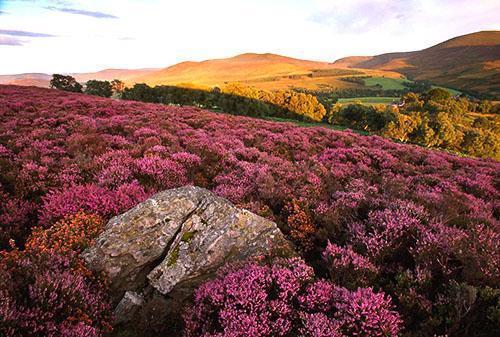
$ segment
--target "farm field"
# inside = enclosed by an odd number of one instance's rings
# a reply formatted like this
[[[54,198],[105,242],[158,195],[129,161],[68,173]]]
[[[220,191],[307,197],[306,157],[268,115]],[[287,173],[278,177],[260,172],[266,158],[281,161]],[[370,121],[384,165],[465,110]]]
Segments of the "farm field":
[[[380,86],[384,90],[402,90],[406,88],[403,84],[405,82],[410,82],[406,79],[398,78],[376,77],[371,77],[364,80],[365,81],[365,85],[369,87],[376,86]]]

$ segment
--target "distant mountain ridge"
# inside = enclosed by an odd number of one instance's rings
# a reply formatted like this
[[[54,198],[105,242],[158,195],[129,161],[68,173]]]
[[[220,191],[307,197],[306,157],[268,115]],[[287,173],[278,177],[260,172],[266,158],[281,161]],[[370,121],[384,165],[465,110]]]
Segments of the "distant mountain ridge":
[[[119,79],[130,85],[137,83],[146,83],[150,85],[176,85],[191,84],[210,87],[223,85],[232,82],[241,82],[264,89],[278,89],[298,87],[307,89],[356,87],[356,85],[341,80],[342,77],[356,75],[398,78],[404,76],[414,80],[428,80],[435,84],[460,90],[485,94],[500,98],[500,31],[484,31],[456,37],[421,51],[389,53],[375,56],[353,56],[340,59],[332,63],[299,59],[268,53],[264,54],[248,53],[226,58],[209,60],[198,62],[191,61],[183,62],[161,69],[108,69],[92,73],[76,73],[72,74],[80,83],[91,79],[106,80]],[[20,74],[18,75],[0,75],[0,84],[8,84],[48,86],[51,76],[47,74]]]
[[[315,61],[303,60],[293,58],[269,53],[265,54],[247,53],[228,58],[208,60],[199,62],[184,62],[141,76],[135,77],[130,79],[132,82],[139,83],[143,82],[151,85],[162,84],[170,84],[189,83],[212,86],[215,85],[221,85],[226,82],[251,81],[273,77],[300,75],[308,74],[313,70],[334,68],[333,63]]]
[[[409,52],[391,53],[368,57],[350,57],[341,59],[335,62],[336,65],[349,68],[367,69],[399,72],[412,79],[419,80],[428,80],[437,84],[462,90],[486,93],[495,96],[500,96],[500,31],[483,31],[454,38],[420,51]]]

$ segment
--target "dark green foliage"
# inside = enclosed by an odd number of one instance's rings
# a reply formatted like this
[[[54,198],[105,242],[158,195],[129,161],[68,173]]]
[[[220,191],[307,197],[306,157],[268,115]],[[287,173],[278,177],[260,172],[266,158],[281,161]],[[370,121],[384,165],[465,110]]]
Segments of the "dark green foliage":
[[[339,114],[337,116],[339,123],[357,129],[374,132],[379,131],[389,122],[391,117],[388,112],[382,109],[361,104],[351,104],[339,110]]]
[[[108,81],[90,80],[86,82],[86,84],[85,93],[91,95],[99,96],[104,97],[110,97],[113,93],[113,89],[111,83]]]
[[[72,76],[66,75],[57,74],[53,74],[53,76],[50,82],[50,87],[53,88],[60,90],[71,92],[82,92],[82,85],[75,80]]]
[[[429,90],[423,97],[427,99],[425,100],[434,101],[441,101],[449,99],[451,95],[448,91],[440,88],[436,88]]]
[[[403,85],[409,89],[407,90],[418,93],[423,93],[428,91],[432,89],[432,86],[430,82],[426,81],[416,81],[412,82],[407,81],[403,82]]]
[[[352,77],[344,77],[339,79],[346,82],[348,82],[358,84],[364,86],[365,86],[365,82],[364,80],[368,78],[371,78],[371,76],[354,76]]]
[[[192,105],[226,112],[234,114],[258,117],[283,117],[306,121],[321,121],[326,113],[324,106],[312,95],[290,91],[278,91],[270,92],[235,84],[227,85],[221,89],[216,87],[210,91],[206,90],[171,86],[161,86],[151,87],[145,84],[135,84],[134,87],[125,89],[122,96],[124,99],[167,104]]]

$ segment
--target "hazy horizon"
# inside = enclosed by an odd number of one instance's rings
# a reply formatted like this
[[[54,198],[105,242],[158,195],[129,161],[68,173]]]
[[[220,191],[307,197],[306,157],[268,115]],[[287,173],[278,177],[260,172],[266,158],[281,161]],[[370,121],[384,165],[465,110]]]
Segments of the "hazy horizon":
[[[0,51],[2,58],[0,74],[33,73],[58,73],[92,72],[110,68],[138,69],[143,68],[162,68],[181,62],[231,57],[243,53],[273,53],[296,58],[331,62],[342,57],[358,55],[374,55],[389,52],[419,50],[460,35],[486,30],[498,30],[500,26],[496,19],[500,4],[494,0],[476,2],[465,0],[423,0],[381,0],[377,1],[357,0],[348,2],[320,0],[303,1],[295,0],[253,1],[249,3],[242,0],[217,0],[210,3],[192,0],[176,3],[155,0],[137,1],[128,0],[120,1],[0,0]]]

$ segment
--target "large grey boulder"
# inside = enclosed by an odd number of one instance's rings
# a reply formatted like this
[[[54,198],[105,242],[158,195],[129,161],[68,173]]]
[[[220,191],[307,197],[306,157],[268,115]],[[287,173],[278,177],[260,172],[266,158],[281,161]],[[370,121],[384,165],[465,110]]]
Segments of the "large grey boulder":
[[[162,295],[173,293],[188,295],[197,284],[210,277],[220,267],[230,261],[240,261],[258,255],[294,255],[293,248],[274,223],[243,209],[239,209],[228,201],[215,195],[206,189],[189,186],[161,192],[123,214],[111,219],[93,245],[83,252],[82,256],[90,268],[108,274],[112,295],[116,303],[122,300],[120,310],[123,311],[124,302],[129,303],[131,299],[123,294],[140,293],[148,289]]]

